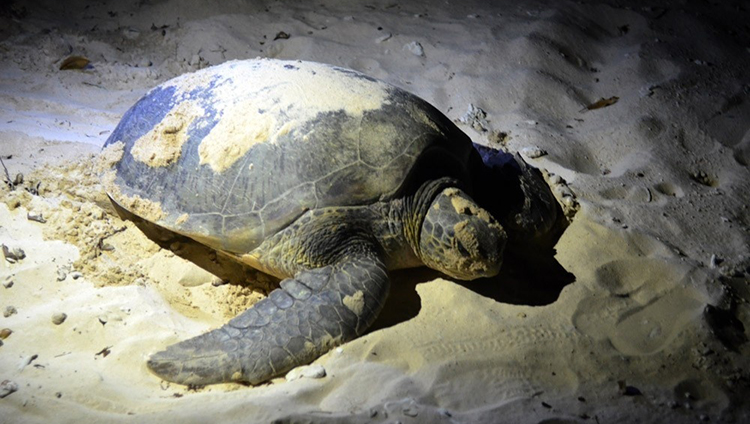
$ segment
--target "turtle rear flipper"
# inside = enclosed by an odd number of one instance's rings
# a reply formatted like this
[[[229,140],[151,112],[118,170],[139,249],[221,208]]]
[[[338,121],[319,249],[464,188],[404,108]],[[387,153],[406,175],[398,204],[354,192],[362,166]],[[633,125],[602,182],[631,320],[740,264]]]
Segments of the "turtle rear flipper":
[[[294,277],[281,281],[281,287],[222,327],[191,339],[170,346],[165,350],[152,355],[147,363],[152,372],[166,380],[185,385],[202,385],[232,381],[256,384],[286,372],[295,367],[309,363],[335,346],[352,339],[363,333],[378,315],[387,296],[389,283],[384,263],[371,249],[351,249],[358,253],[344,254],[336,264],[300,272]]]

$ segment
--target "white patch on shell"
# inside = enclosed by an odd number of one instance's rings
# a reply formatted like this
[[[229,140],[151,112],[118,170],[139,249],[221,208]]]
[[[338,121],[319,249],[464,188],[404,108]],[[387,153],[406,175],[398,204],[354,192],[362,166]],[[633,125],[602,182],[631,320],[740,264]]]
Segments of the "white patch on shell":
[[[121,141],[117,141],[103,149],[94,164],[94,171],[98,173],[104,189],[106,193],[114,199],[119,205],[137,215],[149,221],[156,222],[165,216],[165,214],[159,202],[153,202],[138,195],[132,196],[127,196],[121,192],[119,186],[115,183],[116,177],[116,171],[114,167],[123,157],[125,144]]]
[[[173,107],[159,123],[135,142],[130,152],[134,159],[152,167],[168,166],[179,158],[183,144],[188,140],[187,130],[195,119],[204,115],[204,110],[193,101],[183,101],[176,103]]]
[[[189,215],[186,213],[185,213],[181,215],[175,220],[175,224],[176,226],[180,226],[183,224],[189,219]]]
[[[351,296],[345,296],[343,300],[344,305],[356,315],[361,317],[364,307],[364,294],[362,291],[358,291]]]
[[[209,165],[215,172],[219,173],[229,168],[254,145],[260,143],[275,143],[280,136],[292,133],[321,113],[341,111],[352,117],[360,117],[364,112],[381,108],[388,98],[387,85],[380,82],[373,82],[348,73],[338,71],[331,66],[309,62],[265,60],[234,61],[176,78],[164,84],[176,88],[176,96],[184,96],[197,88],[206,87],[213,81],[211,104],[216,111],[217,123],[200,143],[199,150],[200,163]],[[297,134],[303,139],[306,134]]]

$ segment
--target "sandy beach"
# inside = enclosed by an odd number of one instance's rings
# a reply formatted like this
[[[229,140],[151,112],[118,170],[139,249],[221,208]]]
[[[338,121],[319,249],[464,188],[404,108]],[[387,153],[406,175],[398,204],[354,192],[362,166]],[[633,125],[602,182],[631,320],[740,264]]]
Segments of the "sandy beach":
[[[0,423],[166,423],[641,423],[750,422],[750,46],[750,7],[741,2],[674,2],[658,7],[640,1],[534,2],[327,1],[226,2],[216,6],[195,0],[69,2],[12,0],[0,6],[0,154],[5,168],[0,193],[0,311]],[[145,367],[149,354],[219,326],[267,295],[278,282],[255,271],[229,267],[214,275],[152,242],[130,222],[119,219],[102,189],[99,151],[123,115],[149,89],[176,76],[229,61],[260,57],[315,61],[357,70],[420,96],[453,120],[476,143],[519,154],[542,171],[571,222],[555,246],[555,259],[543,265],[511,260],[498,277],[470,282],[455,281],[425,268],[394,272],[391,295],[380,318],[367,334],[328,353],[312,363],[325,369],[325,377],[279,378],[257,386],[223,384],[192,388],[162,381]]]

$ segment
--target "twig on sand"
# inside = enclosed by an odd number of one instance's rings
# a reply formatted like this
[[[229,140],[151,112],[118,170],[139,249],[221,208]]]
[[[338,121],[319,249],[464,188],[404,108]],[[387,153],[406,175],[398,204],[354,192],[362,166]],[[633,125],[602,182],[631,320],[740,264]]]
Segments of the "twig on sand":
[[[0,157],[0,164],[2,164],[6,177],[6,182],[12,191],[15,187],[13,183],[9,174],[9,172],[2,159],[2,157]]]

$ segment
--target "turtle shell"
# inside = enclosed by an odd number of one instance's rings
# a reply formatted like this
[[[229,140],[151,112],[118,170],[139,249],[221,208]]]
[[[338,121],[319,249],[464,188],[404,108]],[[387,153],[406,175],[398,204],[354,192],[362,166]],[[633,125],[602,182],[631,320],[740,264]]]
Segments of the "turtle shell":
[[[331,206],[362,206],[408,194],[427,179],[447,175],[463,178],[473,144],[449,119],[420,98],[395,87],[351,70],[310,62],[260,59],[229,62],[177,77],[154,88],[129,109],[106,142],[105,150],[121,152],[109,173],[107,192],[116,203],[142,218],[220,250],[241,254],[251,251],[265,239],[283,229],[307,210]]]

